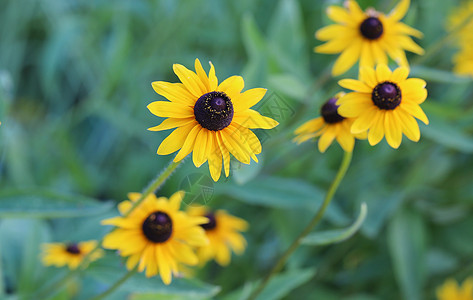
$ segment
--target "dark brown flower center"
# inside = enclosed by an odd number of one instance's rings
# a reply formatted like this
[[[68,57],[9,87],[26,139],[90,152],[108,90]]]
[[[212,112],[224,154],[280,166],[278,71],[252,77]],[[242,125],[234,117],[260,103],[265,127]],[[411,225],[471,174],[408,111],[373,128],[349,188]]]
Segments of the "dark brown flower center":
[[[368,17],[361,23],[360,27],[360,31],[362,35],[366,38],[371,40],[375,40],[379,38],[383,33],[383,25],[379,19],[375,17]]]
[[[400,88],[394,83],[386,81],[377,85],[374,89],[372,93],[372,100],[375,105],[381,109],[388,110],[392,110],[396,108],[401,102],[402,97]]]
[[[68,253],[75,254],[80,254],[81,252],[77,244],[73,243],[71,243],[66,246],[66,250]]]
[[[217,225],[215,215],[213,213],[209,213],[205,215],[209,220],[209,222],[201,225],[202,228],[207,231],[216,228]]]
[[[166,241],[171,237],[172,233],[172,221],[168,214],[158,211],[158,212],[151,213],[143,223],[142,228],[143,232],[147,239],[155,243],[162,243]]]
[[[337,100],[337,98],[330,98],[321,108],[321,114],[325,122],[331,124],[340,122],[344,120],[345,118],[341,116],[337,113],[337,110],[339,106],[336,104]]]
[[[232,103],[229,97],[223,92],[214,92],[216,91],[202,95],[196,102],[194,108],[194,113],[196,121],[204,128],[214,131],[218,131],[223,129],[227,127],[232,121],[234,112]]]

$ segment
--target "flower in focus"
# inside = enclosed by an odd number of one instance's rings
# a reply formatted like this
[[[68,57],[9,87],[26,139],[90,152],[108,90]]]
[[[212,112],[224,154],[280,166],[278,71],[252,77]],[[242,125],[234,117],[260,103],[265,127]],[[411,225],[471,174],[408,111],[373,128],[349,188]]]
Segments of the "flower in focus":
[[[412,40],[411,36],[422,38],[423,34],[419,31],[406,25],[400,21],[406,14],[410,4],[410,0],[403,0],[392,10],[390,14],[386,15],[371,8],[363,12],[355,0],[347,0],[344,8],[336,6],[330,6],[327,10],[328,17],[336,23],[322,28],[316,32],[316,38],[327,43],[314,48],[317,53],[335,54],[341,53],[334,65],[332,72],[334,76],[342,74],[348,70],[359,60],[361,66],[372,67],[376,64],[388,64],[388,55],[399,65],[408,66],[405,50],[416,53],[420,55],[424,54],[424,50]]]
[[[138,266],[138,271],[142,272],[146,269],[145,276],[150,277],[159,274],[165,284],[171,284],[172,274],[177,275],[179,271],[178,264],[195,265],[199,262],[193,247],[206,245],[207,241],[204,231],[199,225],[207,223],[208,219],[204,217],[192,217],[179,210],[184,193],[180,191],[175,193],[168,199],[164,197],[157,198],[154,194],[150,194],[142,203],[127,215],[134,202],[140,198],[141,194],[132,192],[128,196],[131,201],[124,201],[119,204],[118,208],[122,216],[104,220],[101,224],[114,226],[118,227],[104,238],[103,247],[109,249],[117,249],[121,256],[128,257],[126,267],[130,270]]]
[[[427,96],[426,83],[423,79],[408,78],[409,70],[405,67],[400,67],[392,72],[386,65],[380,64],[375,69],[363,67],[360,69],[359,80],[347,79],[340,80],[338,85],[354,91],[340,98],[337,103],[339,107],[338,112],[341,116],[355,119],[351,127],[351,133],[356,134],[368,131],[368,140],[371,145],[377,145],[385,135],[388,144],[395,149],[400,146],[403,132],[411,140],[417,142],[420,138],[420,132],[418,124],[414,117],[428,125],[429,120],[419,105],[424,102]]]
[[[447,280],[443,285],[438,288],[436,292],[438,300],[473,300],[473,277],[468,277],[460,287],[455,280],[451,279]]]
[[[244,220],[231,215],[222,210],[218,210],[215,212],[210,211],[205,206],[190,206],[187,211],[192,216],[203,216],[207,217],[209,221],[201,226],[205,231],[206,236],[209,240],[209,244],[198,248],[197,253],[202,264],[204,264],[213,258],[220,266],[225,266],[229,264],[231,259],[231,249],[237,254],[242,254],[246,246],[246,241],[240,232],[246,231],[248,227],[248,223]]]
[[[355,136],[350,131],[353,119],[342,117],[337,113],[338,107],[336,103],[339,98],[346,93],[341,92],[334,97],[330,99],[322,106],[320,111],[321,117],[316,118],[306,122],[295,130],[296,137],[293,140],[299,144],[314,138],[319,137],[318,146],[319,151],[323,153],[331,144],[336,139],[345,152],[349,152],[353,151],[355,140]],[[356,138],[362,139],[366,138],[366,133],[361,133],[356,135]]]
[[[266,89],[260,88],[251,89],[243,92],[244,82],[241,76],[232,76],[219,84],[212,63],[208,76],[197,58],[194,72],[179,64],[174,64],[173,69],[182,83],[171,83],[160,81],[153,82],[152,85],[155,91],[170,101],[155,101],[148,105],[149,111],[157,116],[167,118],[160,125],[150,128],[151,131],[158,131],[176,128],[159,146],[157,153],[161,155],[166,155],[178,151],[174,161],[178,162],[192,152],[192,156],[195,166],[199,167],[208,160],[211,175],[215,182],[220,178],[222,167],[222,158],[226,177],[229,177],[230,159],[230,153],[242,163],[249,164],[252,159],[257,162],[256,154],[260,153],[262,149],[260,141],[250,129],[271,129],[279,123],[270,118],[263,116],[251,108],[261,100],[266,93]]]
[[[57,267],[61,267],[67,265],[71,270],[77,268],[83,261],[85,256],[89,256],[87,258],[88,262],[95,261],[103,256],[103,250],[99,249],[95,250],[92,254],[89,255],[90,252],[96,248],[98,243],[94,240],[75,243],[50,243],[42,245],[43,250],[42,257],[42,261],[45,266],[53,265]]]

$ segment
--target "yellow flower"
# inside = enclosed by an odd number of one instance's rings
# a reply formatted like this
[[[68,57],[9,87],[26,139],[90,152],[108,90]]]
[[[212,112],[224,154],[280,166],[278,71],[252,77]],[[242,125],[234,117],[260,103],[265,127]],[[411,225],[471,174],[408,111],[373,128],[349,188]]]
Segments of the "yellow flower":
[[[296,137],[293,140],[299,144],[313,138],[319,137],[318,146],[319,151],[323,153],[331,144],[336,139],[345,152],[349,152],[353,151],[355,140],[355,136],[349,132],[354,119],[341,117],[337,112],[338,106],[336,103],[339,98],[346,94],[342,92],[328,100],[321,108],[320,113],[322,116],[306,122],[295,130]],[[356,134],[357,139],[366,139],[366,133]]]
[[[360,70],[359,80],[345,79],[338,82],[342,87],[356,91],[347,94],[339,99],[337,103],[339,107],[338,112],[341,116],[355,118],[350,131],[354,134],[368,131],[368,140],[371,145],[376,145],[385,136],[389,145],[394,148],[398,148],[402,140],[402,132],[411,140],[417,142],[420,138],[420,132],[418,124],[414,117],[428,125],[427,117],[419,105],[427,98],[426,82],[422,79],[412,78],[407,79],[409,71],[406,67],[400,67],[392,72],[386,65],[380,64],[376,69],[363,67]]]
[[[401,66],[408,66],[405,50],[416,53],[420,55],[424,54],[424,50],[412,40],[411,35],[420,38],[424,35],[419,31],[410,27],[399,21],[405,16],[410,4],[410,0],[403,0],[394,8],[390,14],[386,15],[371,8],[363,12],[355,0],[349,0],[345,2],[346,8],[331,5],[327,10],[328,17],[336,23],[325,27],[316,32],[316,38],[327,43],[316,47],[315,51],[319,53],[334,54],[341,53],[334,65],[332,72],[334,76],[345,73],[360,59],[360,66],[373,67],[376,63],[388,64],[388,55]]]
[[[466,75],[473,76],[473,46],[470,44],[462,46],[458,53],[457,52],[453,58],[454,64],[454,72],[459,75]]]
[[[222,210],[218,210],[215,212],[210,211],[206,207],[197,205],[188,207],[188,214],[194,216],[205,216],[210,221],[200,226],[205,229],[206,236],[209,240],[209,244],[198,248],[197,253],[202,264],[204,264],[213,258],[220,266],[225,266],[229,264],[231,259],[231,249],[237,254],[242,254],[246,246],[246,241],[240,233],[242,231],[246,231],[248,227],[248,223],[244,220],[231,215]]]
[[[42,261],[45,266],[53,265],[57,267],[61,267],[67,265],[71,269],[76,269],[82,262],[85,256],[89,254],[92,250],[96,248],[98,243],[94,240],[75,243],[50,243],[42,245],[43,250],[42,257]],[[89,263],[96,260],[103,256],[103,252],[100,248],[91,254],[87,259]]]
[[[438,300],[473,300],[473,277],[468,277],[463,283],[461,288],[455,280],[451,279],[447,280],[442,286],[438,288],[436,292]]]
[[[199,225],[206,223],[208,219],[204,217],[190,217],[184,212],[179,210],[184,193],[180,191],[175,193],[168,199],[164,197],[157,198],[154,194],[150,194],[142,203],[129,214],[125,216],[135,201],[140,198],[141,194],[131,192],[128,196],[130,200],[121,202],[118,207],[120,212],[123,216],[104,220],[102,224],[119,227],[104,237],[103,247],[109,249],[117,249],[121,256],[128,257],[126,265],[130,271],[138,265],[138,271],[142,273],[146,267],[145,276],[150,277],[159,274],[165,284],[169,284],[172,278],[172,274],[177,275],[179,271],[178,264],[197,265],[198,259],[192,247],[206,245],[207,241],[204,231]]]
[[[473,1],[464,1],[462,5],[460,5],[455,9],[452,12],[449,16],[447,25],[447,29],[450,31],[460,29],[456,34],[456,36],[460,45],[465,45],[473,43],[473,34],[472,36],[473,28]],[[464,26],[460,28],[459,26]]]
[[[197,58],[195,64],[196,73],[179,64],[173,64],[173,70],[182,83],[171,83],[160,81],[153,82],[152,85],[155,91],[170,101],[155,101],[148,105],[149,111],[157,116],[167,118],[160,125],[150,128],[151,131],[158,131],[176,128],[159,146],[157,153],[161,155],[166,155],[180,150],[173,161],[178,162],[193,151],[193,161],[196,167],[199,167],[208,160],[211,175],[215,182],[220,178],[223,160],[225,175],[229,177],[230,159],[230,153],[242,163],[249,164],[251,160],[258,161],[256,155],[261,152],[261,144],[258,138],[250,129],[271,129],[279,123],[270,118],[263,116],[251,108],[261,100],[266,93],[266,89],[260,88],[251,89],[242,93],[244,82],[241,76],[232,76],[219,84],[212,63],[208,77],[200,62]]]

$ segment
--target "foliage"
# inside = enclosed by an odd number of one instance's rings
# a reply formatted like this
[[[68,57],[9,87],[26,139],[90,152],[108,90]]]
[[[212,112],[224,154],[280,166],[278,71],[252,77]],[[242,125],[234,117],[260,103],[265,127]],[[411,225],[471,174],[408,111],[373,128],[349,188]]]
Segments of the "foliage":
[[[128,192],[141,190],[173,157],[156,156],[156,148],[167,134],[145,131],[157,122],[145,106],[158,98],[149,84],[156,80],[178,81],[172,73],[173,62],[191,66],[196,56],[203,61],[212,60],[223,78],[237,74],[244,76],[247,87],[267,87],[269,92],[258,110],[282,123],[274,130],[257,133],[264,144],[259,164],[239,166],[237,162],[228,181],[212,182],[206,165],[197,170],[188,158],[158,193],[167,196],[182,188],[188,192],[185,200],[224,209],[252,224],[246,235],[248,247],[244,255],[232,258],[232,264],[224,268],[211,264],[195,272],[195,279],[177,280],[167,289],[157,278],[146,280],[138,276],[118,291],[115,298],[134,293],[131,299],[169,299],[196,298],[241,299],[268,270],[315,213],[337,169],[342,153],[339,145],[334,145],[322,156],[314,143],[295,144],[291,142],[296,127],[319,114],[319,105],[340,90],[337,79],[328,77],[334,57],[312,53],[312,48],[320,43],[312,37],[315,30],[329,23],[324,13],[326,6],[340,1],[281,0],[203,1],[103,1],[3,0],[0,4],[0,298],[30,295],[58,280],[66,271],[42,267],[38,258],[41,242],[99,239],[108,231],[99,221],[116,214],[111,203],[125,199]],[[351,226],[362,203],[367,203],[368,213],[359,233],[337,244],[325,246],[302,246],[290,260],[286,270],[274,279],[277,290],[264,292],[268,299],[433,299],[435,289],[447,276],[462,279],[473,273],[472,209],[473,92],[471,79],[451,74],[454,46],[444,42],[439,52],[429,54],[429,49],[445,35],[444,22],[447,14],[459,1],[413,1],[405,22],[425,33],[419,43],[426,51],[426,57],[409,56],[413,76],[427,80],[429,96],[423,107],[430,120],[430,126],[421,125],[422,136],[419,143],[404,141],[397,151],[383,143],[371,148],[366,141],[357,142],[352,164],[318,231]],[[79,290],[77,299],[88,299],[118,279],[118,258],[110,252],[105,259],[95,262],[56,293],[55,299],[68,299]],[[359,0],[361,7],[373,6],[388,12],[397,1],[383,0]],[[354,67],[345,78],[356,78]]]

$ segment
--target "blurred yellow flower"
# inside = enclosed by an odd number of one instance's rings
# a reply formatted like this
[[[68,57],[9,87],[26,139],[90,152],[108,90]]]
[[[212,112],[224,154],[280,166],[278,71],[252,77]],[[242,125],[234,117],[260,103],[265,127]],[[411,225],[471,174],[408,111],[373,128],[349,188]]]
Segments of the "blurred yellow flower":
[[[388,55],[399,65],[408,66],[405,50],[416,53],[420,55],[424,54],[424,50],[412,40],[411,36],[422,38],[423,34],[419,31],[406,25],[400,21],[406,14],[410,4],[410,0],[403,0],[387,15],[370,8],[363,12],[355,0],[347,0],[344,7],[330,6],[327,10],[328,17],[336,23],[325,27],[316,32],[316,38],[327,43],[316,47],[315,51],[319,53],[334,54],[341,53],[334,65],[332,73],[335,76],[345,73],[359,60],[361,66],[372,67],[376,64],[388,64]]]
[[[438,288],[436,292],[438,300],[473,300],[473,277],[468,277],[460,287],[457,282],[453,279],[447,280],[443,285]]]
[[[467,45],[473,43],[473,1],[465,1],[451,12],[448,18],[447,26],[447,30],[451,31],[458,30],[456,34],[457,40],[459,45]]]
[[[229,264],[231,259],[231,250],[232,250],[239,255],[243,253],[246,247],[246,241],[240,232],[246,231],[248,227],[248,223],[244,220],[231,215],[222,210],[218,210],[215,212],[209,211],[206,207],[194,205],[196,206],[190,206],[187,211],[192,216],[204,216],[210,221],[200,226],[205,229],[205,233],[210,243],[204,246],[198,247],[197,252],[200,262],[204,264],[213,258],[220,266],[225,266]]]
[[[181,160],[193,151],[193,161],[196,167],[199,167],[208,160],[211,175],[215,182],[220,178],[223,160],[225,175],[229,177],[230,159],[230,153],[242,163],[249,164],[252,159],[257,162],[256,154],[261,153],[262,148],[259,139],[250,129],[271,129],[279,123],[270,118],[263,116],[251,108],[261,100],[266,93],[266,89],[260,88],[251,89],[242,93],[244,82],[241,76],[232,76],[219,84],[212,63],[208,76],[197,58],[194,72],[179,64],[173,65],[173,70],[182,83],[171,83],[160,81],[153,82],[152,85],[155,91],[170,101],[155,101],[148,105],[149,111],[159,117],[167,118],[160,125],[147,129],[153,131],[158,131],[176,128],[159,146],[157,153],[161,155],[166,155],[180,150],[173,161],[177,162]]]
[[[341,116],[355,119],[351,127],[351,133],[356,134],[368,131],[368,140],[371,145],[377,145],[385,135],[388,144],[395,149],[400,146],[403,132],[411,140],[417,142],[420,138],[420,132],[419,127],[414,117],[428,125],[429,120],[419,105],[424,102],[427,96],[426,83],[423,79],[408,78],[409,70],[405,67],[400,67],[392,72],[386,65],[380,64],[375,69],[364,67],[360,68],[359,80],[345,79],[339,81],[339,85],[353,91],[340,98],[336,104],[340,105],[338,112]]]
[[[321,117],[316,118],[308,121],[295,130],[296,137],[293,140],[299,144],[311,139],[319,137],[318,146],[319,151],[323,153],[331,144],[335,139],[343,149],[347,152],[353,151],[355,140],[355,136],[350,131],[351,126],[353,123],[353,119],[341,117],[338,113],[338,106],[336,103],[339,98],[346,94],[342,92],[330,99],[322,106],[320,111]],[[366,133],[361,133],[356,135],[356,138],[362,139],[366,139]]]
[[[61,267],[67,265],[71,269],[75,269],[81,264],[85,257],[93,250],[98,246],[98,242],[94,240],[75,243],[50,243],[41,245],[43,249],[42,256],[42,261],[45,266],[49,266],[52,265],[57,267]],[[88,256],[87,260],[90,262],[97,260],[103,256],[103,250],[99,249]]]
[[[460,50],[455,54],[453,58],[454,66],[454,72],[459,75],[466,75],[473,76],[473,45],[469,44],[470,45],[466,45],[462,46]]]
[[[102,221],[103,225],[112,225],[119,227],[104,237],[103,247],[109,249],[117,249],[121,256],[128,257],[126,267],[130,270],[138,266],[138,271],[142,272],[146,269],[145,276],[150,277],[159,274],[165,284],[171,284],[172,274],[177,275],[179,271],[178,264],[197,265],[198,259],[192,247],[202,246],[208,243],[204,231],[199,225],[207,223],[208,219],[204,217],[190,217],[184,212],[179,210],[184,193],[180,191],[175,193],[168,199],[164,197],[157,198],[154,194],[150,194],[144,201],[127,216],[116,217]],[[121,202],[118,207],[121,215],[125,215],[142,194],[131,192],[128,196],[130,200]]]

